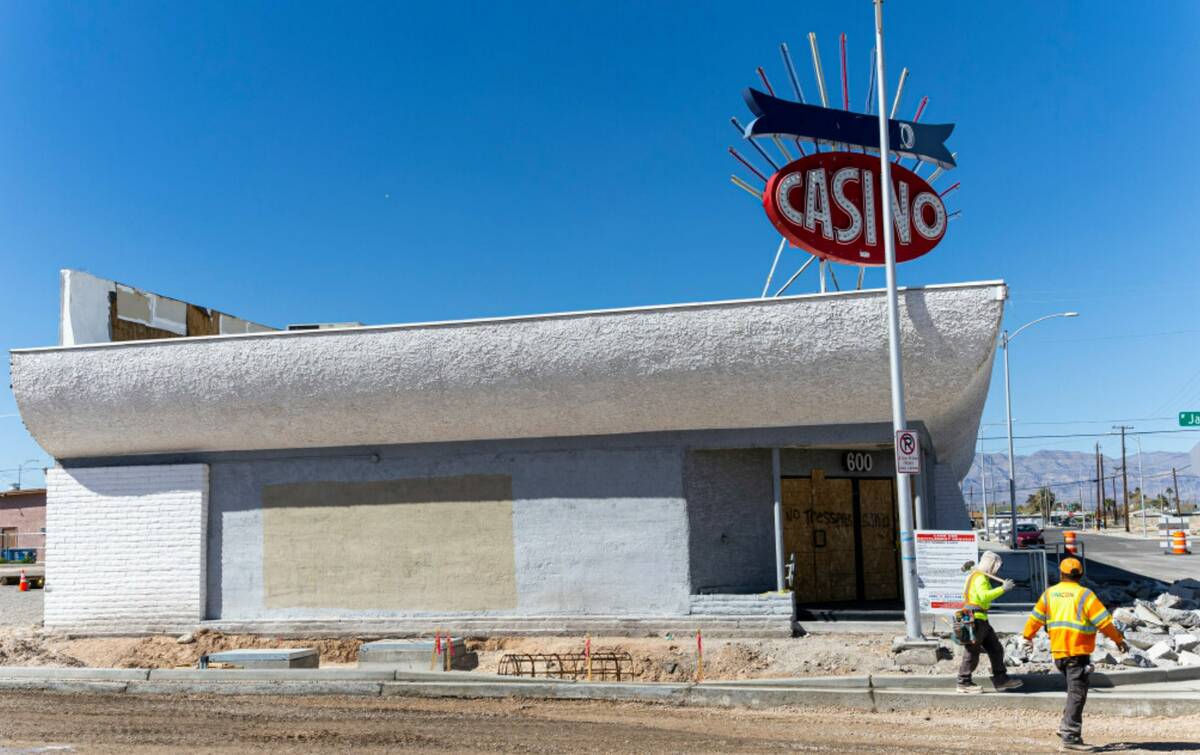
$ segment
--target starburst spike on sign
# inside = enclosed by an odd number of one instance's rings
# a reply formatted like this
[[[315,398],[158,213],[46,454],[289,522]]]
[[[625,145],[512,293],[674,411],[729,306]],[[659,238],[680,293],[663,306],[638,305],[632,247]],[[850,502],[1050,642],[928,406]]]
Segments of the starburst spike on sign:
[[[849,96],[848,73],[846,51],[846,33],[841,33],[840,38],[841,81],[842,86],[843,102],[843,109],[849,111]]]
[[[913,122],[919,122],[929,100],[929,96],[924,96],[920,101],[913,118]]]
[[[943,197],[959,188],[962,182],[956,182],[940,193],[938,197]]]
[[[931,184],[938,178],[945,173],[945,169],[939,166],[926,180],[927,182]],[[957,152],[953,152],[951,155],[952,159],[957,160]]]
[[[862,290],[864,281],[866,266],[860,266],[857,278],[857,282],[855,290]]]
[[[897,88],[890,113],[889,118],[894,119],[902,96],[905,84],[909,75],[909,70],[906,66],[902,70]]]
[[[771,158],[753,138],[749,138],[748,141],[766,162],[770,164],[774,170],[779,170],[780,166]],[[736,117],[731,117],[730,121],[737,131],[744,136],[744,128]]]
[[[789,49],[786,43],[780,43],[781,53],[789,78],[798,101],[803,104],[805,100],[802,89],[797,77]]]
[[[760,298],[766,298],[768,294],[771,283],[782,253],[787,243],[786,237],[781,238],[779,245],[769,272]]]
[[[948,221],[952,221],[961,217],[962,215],[962,210],[955,210],[955,211],[948,213],[947,217]]]
[[[770,137],[777,147],[784,156],[786,162],[791,162],[792,157],[777,134]],[[760,65],[756,70],[762,82],[770,95],[775,97],[775,92],[768,79],[763,68]],[[797,145],[799,148],[799,142],[797,139]]]
[[[761,201],[763,197],[762,192],[756,189],[739,177],[735,175],[731,175],[730,178],[732,183]]]
[[[831,281],[836,291],[841,291],[840,286],[836,277],[835,268],[834,264],[830,263],[827,266]]]
[[[804,103],[804,96],[794,68],[789,49],[786,43],[781,43],[780,46],[781,53],[795,96],[800,103]],[[801,156],[806,156],[807,154],[798,135],[794,140],[795,144]]]
[[[752,172],[759,178],[765,182],[767,181],[767,177],[761,173],[758,169],[741,155],[736,149],[729,147],[728,152],[744,166]]]
[[[875,62],[875,57],[876,51],[873,46],[870,53],[870,67],[869,80],[865,112],[872,115],[874,105],[875,71],[876,67]]]
[[[809,259],[804,262],[801,266],[777,292],[772,297],[778,297],[784,293],[792,284],[817,258],[815,255],[810,255]]]
[[[814,70],[822,106],[828,108],[828,99],[816,34],[811,31],[808,36],[810,45]]]

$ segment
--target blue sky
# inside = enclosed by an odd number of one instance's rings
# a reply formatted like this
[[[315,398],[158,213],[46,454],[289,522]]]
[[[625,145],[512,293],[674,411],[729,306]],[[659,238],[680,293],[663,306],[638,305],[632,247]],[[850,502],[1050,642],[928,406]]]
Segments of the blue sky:
[[[49,345],[57,339],[58,268],[74,267],[267,323],[344,320],[384,323],[757,296],[778,238],[755,202],[730,185],[731,115],[746,116],[739,94],[762,64],[780,90],[787,91],[777,43],[789,42],[806,89],[815,89],[805,35],[817,32],[830,87],[837,81],[837,33],[848,34],[852,103],[865,99],[873,14],[867,2],[729,2],[361,4],[6,3],[0,8],[0,272],[8,286],[0,305],[0,348]],[[1200,6],[1194,3],[925,3],[891,0],[886,5],[889,92],[904,65],[913,70],[900,112],[908,117],[923,94],[931,97],[924,121],[958,123],[950,142],[960,161],[950,208],[964,210],[936,251],[899,269],[900,282],[911,285],[1002,278],[1011,285],[1010,325],[1071,308],[1083,316],[1036,325],[1012,345],[1017,434],[1103,432],[1118,418],[1141,429],[1173,429],[1179,409],[1200,409],[1200,326],[1195,224],[1200,218],[1195,46]],[[0,481],[22,460],[46,457],[24,431],[8,391],[0,402]],[[1018,450],[1090,448],[1093,438],[1018,440]],[[1145,449],[1186,450],[1200,435],[1161,434],[1143,437]],[[1003,419],[1003,384],[996,378],[984,417],[989,424]],[[872,270],[867,285],[882,285],[882,271]]]

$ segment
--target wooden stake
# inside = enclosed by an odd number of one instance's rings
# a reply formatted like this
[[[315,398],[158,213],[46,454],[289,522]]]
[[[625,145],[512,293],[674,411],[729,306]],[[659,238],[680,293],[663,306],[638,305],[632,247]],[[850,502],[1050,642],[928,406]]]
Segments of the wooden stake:
[[[592,669],[591,646],[591,642],[590,633],[587,633],[585,641],[585,649],[586,663],[587,681],[592,682]]]
[[[697,683],[702,682],[704,677],[703,662],[703,651],[702,632],[698,627],[696,634],[696,637],[698,654],[697,677]]]

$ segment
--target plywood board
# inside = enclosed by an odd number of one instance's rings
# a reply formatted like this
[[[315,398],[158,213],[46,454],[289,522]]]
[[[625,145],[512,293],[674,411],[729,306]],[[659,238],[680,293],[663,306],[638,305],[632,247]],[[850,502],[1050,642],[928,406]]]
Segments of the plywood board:
[[[889,479],[863,479],[858,481],[864,591],[864,600],[892,599],[899,597],[898,582],[898,550],[897,546],[896,507],[893,481]]]
[[[857,598],[857,579],[853,502],[853,481],[845,478],[827,479],[813,472],[813,525],[817,567],[818,599],[830,601],[851,601]]]
[[[812,498],[812,484],[809,478],[786,478],[781,481],[784,551],[785,562],[794,557],[795,567],[792,588],[799,602],[813,602],[816,598],[816,586],[815,561],[811,524]]]
[[[514,609],[517,601],[513,539],[511,478],[504,476],[471,475],[439,478],[419,478],[373,482],[309,482],[266,486],[263,491],[263,587],[265,608],[318,608],[390,611],[470,611]]]

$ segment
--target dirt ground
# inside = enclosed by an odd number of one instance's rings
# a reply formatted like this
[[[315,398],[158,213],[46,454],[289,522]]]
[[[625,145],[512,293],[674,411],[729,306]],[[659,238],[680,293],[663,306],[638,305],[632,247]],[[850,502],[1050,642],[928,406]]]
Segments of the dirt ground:
[[[0,665],[26,665],[163,668],[195,666],[200,655],[228,649],[264,647],[315,647],[320,650],[322,667],[355,665],[361,638],[308,640],[198,632],[191,643],[180,643],[174,636],[84,638],[44,633],[36,629],[0,628]],[[934,666],[896,666],[890,651],[890,635],[819,635],[785,639],[704,639],[706,680],[881,673],[953,674],[954,661],[942,661]],[[628,652],[632,658],[632,678],[644,681],[687,681],[695,678],[697,661],[695,637],[671,638],[596,637],[591,640],[594,652]],[[467,640],[468,649],[476,652],[479,672],[495,673],[505,653],[549,653],[582,652],[583,638],[498,638]]]
[[[1043,712],[952,713],[936,711],[868,714],[826,708],[800,708],[768,710],[680,708],[630,703],[320,697],[309,698],[28,694],[0,693],[0,751],[58,745],[76,752],[129,754],[159,752],[445,752],[486,751],[537,753],[561,752],[662,753],[799,751],[818,752],[1047,752],[1055,750],[1056,713]],[[1200,716],[1160,720],[1088,716],[1084,737],[1107,752],[1196,752]]]

